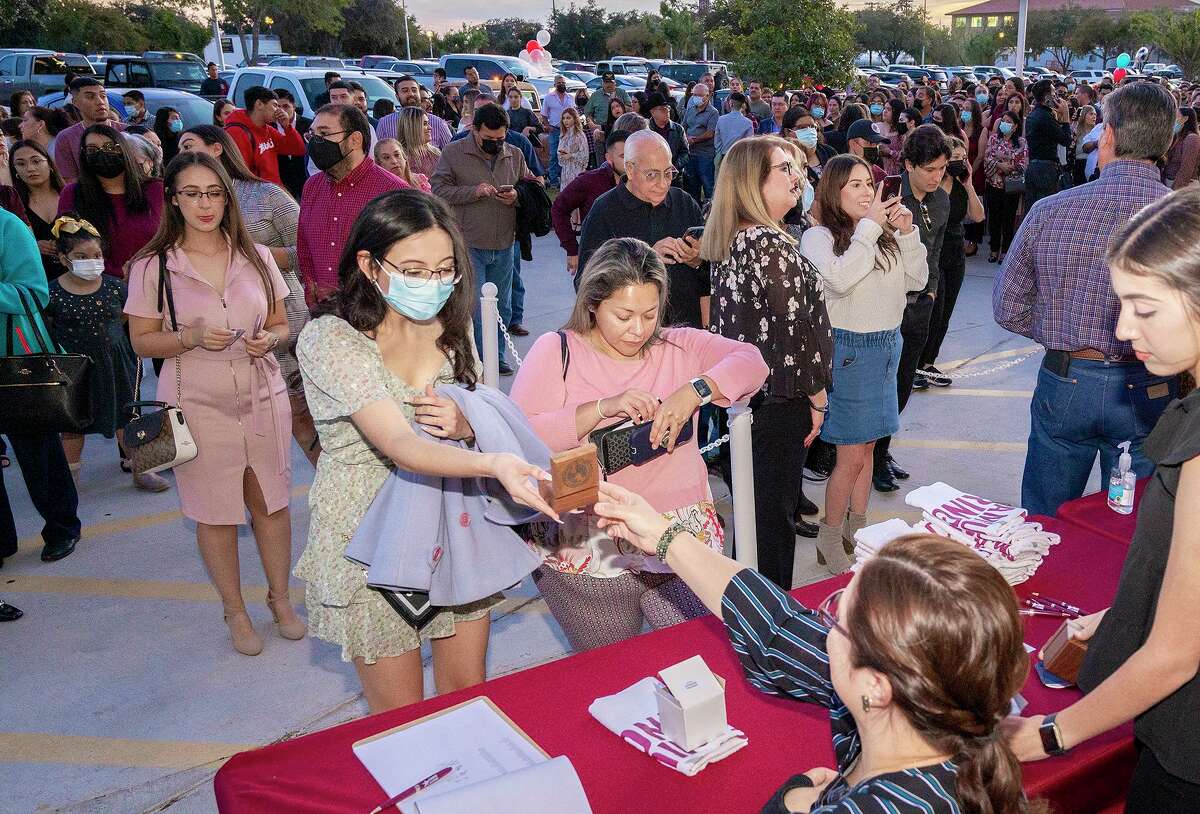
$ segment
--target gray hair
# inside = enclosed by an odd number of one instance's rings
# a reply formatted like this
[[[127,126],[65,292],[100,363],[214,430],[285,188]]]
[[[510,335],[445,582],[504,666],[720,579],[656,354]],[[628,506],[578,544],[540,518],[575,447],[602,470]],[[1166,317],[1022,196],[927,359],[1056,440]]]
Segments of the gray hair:
[[[1169,91],[1160,85],[1148,82],[1135,82],[1119,88],[1104,98],[1102,107],[1104,124],[1111,127],[1115,136],[1114,151],[1116,158],[1157,160],[1167,153],[1171,145],[1177,109],[1175,99]]]
[[[584,336],[595,324],[595,309],[618,291],[632,285],[654,284],[659,292],[659,321],[647,345],[659,342],[668,296],[668,276],[662,260],[650,245],[636,238],[612,238],[603,243],[591,256],[579,274],[577,297],[572,313],[564,328]]]
[[[661,150],[670,160],[671,150],[669,145],[664,138],[654,131],[647,129],[640,129],[633,133],[626,139],[625,156],[625,161],[636,163],[639,156],[644,156],[648,151]],[[613,129],[622,129],[615,125]]]
[[[138,162],[148,161],[151,165],[151,170],[145,174],[149,177],[163,178],[163,155],[157,146],[139,134],[122,134]],[[143,169],[139,162],[139,170]]]
[[[613,130],[618,130],[633,133],[648,129],[648,121],[638,113],[630,111],[617,118],[613,125]]]

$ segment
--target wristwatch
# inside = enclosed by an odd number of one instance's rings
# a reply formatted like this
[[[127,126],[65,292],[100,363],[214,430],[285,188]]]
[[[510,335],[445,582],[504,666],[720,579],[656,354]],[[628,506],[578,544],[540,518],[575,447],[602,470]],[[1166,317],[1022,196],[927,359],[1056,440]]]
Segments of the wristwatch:
[[[701,407],[708,404],[712,401],[713,396],[712,391],[708,384],[701,376],[691,380],[690,384],[700,398]]]
[[[1039,733],[1043,749],[1048,755],[1055,756],[1064,754],[1068,751],[1064,745],[1061,731],[1056,722],[1056,712],[1046,716],[1039,728]]]

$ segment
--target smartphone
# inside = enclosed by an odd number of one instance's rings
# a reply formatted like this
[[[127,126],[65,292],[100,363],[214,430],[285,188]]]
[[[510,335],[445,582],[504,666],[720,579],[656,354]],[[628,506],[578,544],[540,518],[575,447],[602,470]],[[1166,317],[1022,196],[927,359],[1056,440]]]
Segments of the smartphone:
[[[256,317],[251,336],[252,339],[257,338],[259,334],[263,329],[264,319],[262,315]]]
[[[885,177],[882,183],[882,200],[887,201],[899,195],[901,190],[901,175],[890,175]]]
[[[704,230],[704,226],[694,226],[688,228],[685,232],[685,237],[689,237],[696,241],[700,241],[702,238]]]
[[[506,194],[514,190],[514,185],[504,185],[497,188],[497,192]]]
[[[245,333],[244,329],[235,329],[233,338],[232,338],[229,343],[231,345],[243,336]]]
[[[629,438],[630,452],[630,460],[635,465],[641,465],[655,459],[666,452],[665,444],[660,444],[656,450],[652,448],[652,439],[650,432],[652,425],[652,421],[648,421],[634,429]],[[693,420],[689,418],[686,424],[681,427],[675,442],[677,448],[690,440],[693,434]]]

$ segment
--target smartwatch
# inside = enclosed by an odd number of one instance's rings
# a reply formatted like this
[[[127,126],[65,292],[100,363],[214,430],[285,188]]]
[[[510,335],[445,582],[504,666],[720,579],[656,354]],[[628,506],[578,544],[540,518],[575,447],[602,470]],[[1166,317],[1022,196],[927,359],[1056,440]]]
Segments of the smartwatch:
[[[1056,722],[1057,713],[1052,713],[1044,718],[1043,722],[1039,727],[1039,733],[1043,749],[1048,755],[1055,756],[1065,754],[1067,750],[1064,745],[1061,731]]]
[[[690,384],[700,398],[701,407],[708,404],[712,401],[713,396],[712,391],[708,384],[701,376],[691,380]]]

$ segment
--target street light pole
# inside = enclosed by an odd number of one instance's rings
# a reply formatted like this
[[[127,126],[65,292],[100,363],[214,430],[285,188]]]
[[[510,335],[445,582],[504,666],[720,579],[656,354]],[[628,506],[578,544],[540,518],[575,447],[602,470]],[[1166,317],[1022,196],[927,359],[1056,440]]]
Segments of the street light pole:
[[[1015,68],[1019,76],[1023,76],[1024,72],[1025,60],[1026,29],[1028,14],[1028,0],[1020,0],[1019,4],[1017,41],[1015,57]]]
[[[209,0],[211,17],[212,29],[218,55],[218,62],[220,70],[225,70],[226,67],[224,58],[223,45],[220,28],[219,29],[216,12],[215,0]]]
[[[404,18],[405,41],[406,49],[406,59],[411,61],[412,57],[411,52],[409,29],[409,19],[406,6],[406,0],[402,0],[402,11]]]
[[[926,50],[927,28],[928,25],[927,0],[923,0],[922,34],[922,42],[921,59],[920,64],[922,65],[926,64]]]

